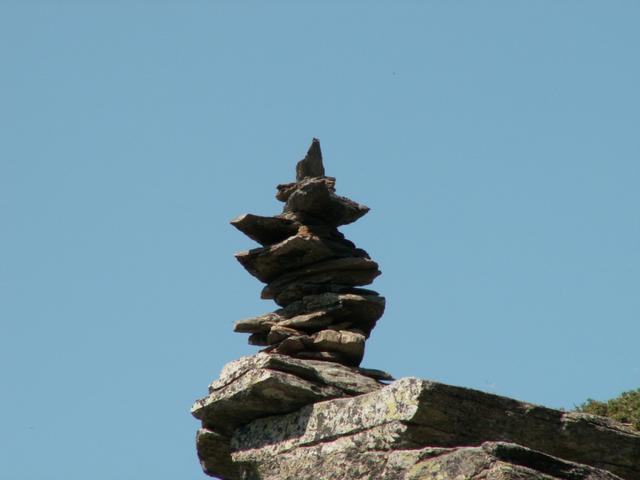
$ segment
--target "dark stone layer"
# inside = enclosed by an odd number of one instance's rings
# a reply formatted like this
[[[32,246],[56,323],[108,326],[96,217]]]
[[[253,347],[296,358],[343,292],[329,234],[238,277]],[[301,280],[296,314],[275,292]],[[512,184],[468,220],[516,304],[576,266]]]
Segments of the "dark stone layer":
[[[331,259],[344,258],[367,258],[367,253],[362,250],[353,248],[344,242],[307,235],[295,235],[276,244],[237,253],[236,258],[249,273],[263,282],[268,283],[277,279],[284,274],[301,268]]]
[[[274,299],[280,306],[286,306],[308,295],[313,295],[325,293],[349,293],[350,288],[370,284],[380,273],[377,263],[370,259],[362,257],[353,257],[351,258],[332,259],[306,266],[282,275],[267,285],[262,291],[261,298],[266,299]]]
[[[298,230],[299,226],[295,221],[278,216],[270,217],[266,217],[250,214],[244,214],[234,219],[230,223],[239,230],[253,240],[263,245],[269,245],[280,242],[296,234]]]

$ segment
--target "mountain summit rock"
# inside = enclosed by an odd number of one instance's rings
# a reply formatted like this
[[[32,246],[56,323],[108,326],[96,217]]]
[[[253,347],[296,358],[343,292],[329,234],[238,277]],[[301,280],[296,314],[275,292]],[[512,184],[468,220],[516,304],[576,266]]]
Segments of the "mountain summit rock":
[[[336,179],[325,175],[319,140],[314,138],[305,157],[296,165],[296,182],[278,185],[276,198],[285,203],[282,213],[269,218],[245,213],[230,223],[261,246],[235,255],[238,261],[252,275],[265,284],[261,297],[275,300],[278,310],[235,322],[234,331],[249,334],[249,344],[263,347],[259,353],[228,363],[209,388],[207,395],[193,404],[192,415],[202,423],[196,437],[197,455],[205,474],[225,480],[555,480],[640,480],[640,433],[608,419],[587,414],[555,410],[483,392],[415,378],[394,379],[384,371],[360,367],[367,339],[383,314],[386,300],[373,290],[363,289],[381,273],[375,262],[336,228],[355,221],[370,209],[335,193]]]

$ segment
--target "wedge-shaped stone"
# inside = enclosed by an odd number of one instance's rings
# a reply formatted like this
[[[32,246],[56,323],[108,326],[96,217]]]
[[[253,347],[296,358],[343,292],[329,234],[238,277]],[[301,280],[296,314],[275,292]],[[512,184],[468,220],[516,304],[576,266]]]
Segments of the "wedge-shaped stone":
[[[277,216],[273,217],[267,217],[250,214],[245,214],[236,218],[230,222],[231,224],[250,238],[263,245],[269,245],[280,242],[291,236],[296,235],[298,228],[298,224],[291,220]]]
[[[303,223],[314,223],[312,219],[318,219],[327,224],[336,226],[348,224],[357,220],[369,211],[369,207],[357,203],[347,198],[336,195],[332,183],[327,181],[323,178],[306,178],[296,184],[295,189],[286,195],[285,212],[294,212]]]
[[[286,272],[298,269],[303,267],[330,259],[362,255],[363,251],[355,250],[347,247],[342,243],[311,236],[296,235],[274,245],[237,253],[236,258],[248,272],[260,280],[266,283],[270,282]]]
[[[324,176],[325,172],[322,160],[322,156],[319,139],[313,138],[312,142],[304,159],[298,162],[296,166],[296,180],[299,181],[309,177],[320,177]]]
[[[365,285],[369,284],[379,275],[378,264],[368,258],[359,257],[333,259],[309,265],[282,275],[267,285],[263,290],[261,295],[262,299],[273,299],[280,305],[285,306],[305,296],[327,292],[342,293],[347,293],[350,287]]]
[[[286,458],[287,452],[302,452],[324,444],[327,452],[338,451],[334,441],[342,438],[353,448],[350,453],[354,467],[370,468],[364,463],[370,452],[436,447],[447,448],[479,446],[486,442],[509,442],[551,456],[605,470],[625,479],[640,479],[640,434],[607,419],[584,414],[568,413],[478,391],[412,378],[404,378],[376,392],[353,398],[328,401],[307,406],[297,412],[277,418],[257,420],[237,430],[232,438],[232,459],[259,469],[273,459]],[[524,453],[513,450],[500,454],[521,465],[529,461]],[[376,475],[350,478],[430,478],[423,469],[422,476],[380,477]],[[565,474],[549,478],[609,478],[582,476],[571,476],[569,468]],[[437,478],[476,478],[475,476],[443,476]]]

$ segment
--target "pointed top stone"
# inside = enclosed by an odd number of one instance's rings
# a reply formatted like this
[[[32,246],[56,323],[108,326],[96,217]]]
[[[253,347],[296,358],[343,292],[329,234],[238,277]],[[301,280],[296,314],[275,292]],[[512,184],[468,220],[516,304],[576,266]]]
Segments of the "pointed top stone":
[[[298,162],[296,166],[296,181],[300,181],[308,177],[323,177],[325,174],[324,167],[322,161],[322,156],[319,139],[313,138],[312,142],[304,159]]]

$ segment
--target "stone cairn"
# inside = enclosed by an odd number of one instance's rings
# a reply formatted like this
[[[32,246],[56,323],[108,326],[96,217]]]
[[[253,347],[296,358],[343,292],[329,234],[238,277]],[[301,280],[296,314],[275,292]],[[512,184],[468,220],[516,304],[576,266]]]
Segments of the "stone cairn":
[[[306,155],[296,166],[296,182],[278,185],[276,198],[285,203],[282,214],[271,217],[244,214],[230,223],[263,247],[237,253],[236,258],[249,273],[266,284],[260,297],[264,299],[273,299],[281,308],[271,313],[235,322],[234,331],[249,334],[249,344],[266,347],[261,351],[305,359],[332,361],[348,366],[358,366],[363,358],[365,342],[384,310],[386,300],[376,292],[358,287],[370,284],[380,273],[378,266],[364,250],[358,248],[338,231],[337,227],[352,223],[367,213],[370,208],[335,194],[335,178],[326,176],[319,141],[314,138]]]

